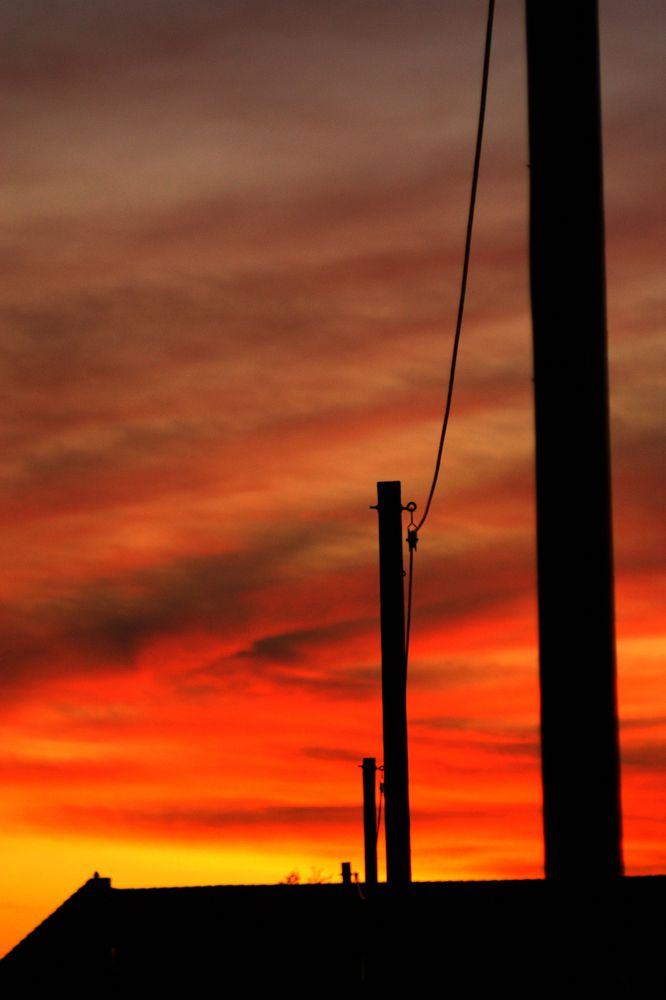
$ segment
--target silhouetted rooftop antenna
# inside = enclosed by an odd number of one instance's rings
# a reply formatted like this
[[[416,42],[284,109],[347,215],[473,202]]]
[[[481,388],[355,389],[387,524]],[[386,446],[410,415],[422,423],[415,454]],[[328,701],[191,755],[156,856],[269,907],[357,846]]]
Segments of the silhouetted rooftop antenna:
[[[384,759],[384,788],[387,882],[394,886],[403,886],[411,882],[411,863],[406,692],[405,619],[401,489],[400,482],[377,482],[378,504],[380,599],[382,679],[382,704]]]

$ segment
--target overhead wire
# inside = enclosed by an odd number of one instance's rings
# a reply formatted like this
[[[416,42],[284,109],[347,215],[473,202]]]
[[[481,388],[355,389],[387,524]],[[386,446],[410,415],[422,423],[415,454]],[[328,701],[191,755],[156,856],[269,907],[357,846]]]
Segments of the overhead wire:
[[[423,515],[414,529],[418,532],[427,519],[438,481],[443,451],[449,420],[466,296],[474,218],[477,194],[488,87],[491,48],[495,1],[489,0],[488,8],[478,123],[472,177],[459,300],[446,401],[433,478]]]
[[[407,538],[409,549],[408,593],[406,615],[405,646],[405,664],[408,659],[412,612],[413,568],[413,558],[420,530],[428,517],[438,481],[451,409],[457,362],[465,305],[471,251],[473,227],[477,195],[487,98],[494,17],[495,0],[489,0],[487,15],[480,100],[465,241],[459,298],[445,406],[433,477],[423,515],[418,523],[414,526],[413,511]]]
[[[405,642],[405,663],[407,666],[409,654],[409,643],[411,627],[412,603],[413,571],[413,566],[414,554],[417,542],[417,537],[413,517],[416,506],[414,503],[410,502],[406,508],[411,511],[411,520],[407,530],[407,538],[409,554],[408,589],[406,611]]]
[[[375,840],[378,842],[382,818],[382,805],[385,793],[384,782],[380,782],[379,787],[379,801],[376,819],[376,831]],[[384,769],[383,764],[378,770],[383,771]]]

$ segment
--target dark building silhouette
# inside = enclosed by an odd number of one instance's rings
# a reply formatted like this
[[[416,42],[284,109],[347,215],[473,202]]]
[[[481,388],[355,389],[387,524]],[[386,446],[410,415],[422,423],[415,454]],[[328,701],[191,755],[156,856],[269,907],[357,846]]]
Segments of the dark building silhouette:
[[[452,996],[477,995],[478,991],[504,989],[539,996],[542,990],[613,990],[613,996],[649,996],[663,981],[663,922],[666,876],[653,876],[572,887],[550,880],[441,883],[417,883],[395,890],[382,883],[370,891],[359,885],[222,886],[148,889],[114,889],[109,878],[92,878],[0,961],[0,988],[6,997],[41,996],[57,988],[68,996],[115,997],[173,995],[214,997],[238,988],[348,986],[366,983],[440,989]]]

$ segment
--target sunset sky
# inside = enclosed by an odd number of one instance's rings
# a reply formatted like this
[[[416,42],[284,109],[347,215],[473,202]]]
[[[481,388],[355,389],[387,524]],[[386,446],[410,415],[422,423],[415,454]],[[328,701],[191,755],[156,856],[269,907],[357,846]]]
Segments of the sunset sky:
[[[119,886],[277,882],[293,871],[337,876],[344,859],[363,876],[360,761],[381,754],[376,481],[397,478],[422,510],[432,472],[452,342],[479,90],[486,3],[474,0],[8,0],[0,8],[3,129],[2,474],[3,557],[0,954],[97,870]],[[413,872],[416,879],[535,877],[542,875],[537,677],[531,356],[527,256],[527,154],[523,4],[499,0],[466,320],[441,486],[417,551],[409,691]],[[600,0],[618,641],[626,868],[632,874],[666,871],[663,480],[665,77],[666,7],[658,0]]]

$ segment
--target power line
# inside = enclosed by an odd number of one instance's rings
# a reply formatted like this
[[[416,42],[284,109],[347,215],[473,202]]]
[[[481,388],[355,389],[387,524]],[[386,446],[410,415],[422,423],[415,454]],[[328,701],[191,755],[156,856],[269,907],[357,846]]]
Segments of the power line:
[[[416,531],[420,530],[427,519],[438,481],[444,445],[450,414],[459,345],[465,304],[474,216],[476,201],[487,96],[495,0],[489,0],[488,9],[478,124],[469,207],[457,317],[446,401],[434,473],[423,516],[416,526]]]
[[[418,539],[414,522],[414,512],[416,508],[416,503],[410,502],[406,509],[411,513],[411,520],[407,530],[407,538],[409,553],[408,590],[406,613],[405,644],[405,666],[407,667],[409,656],[409,646],[411,626],[412,604],[413,568],[414,554]]]
[[[451,408],[457,361],[464,311],[478,183],[487,97],[495,1],[489,0],[488,7],[478,122],[466,233],[458,308],[445,407],[433,478],[423,515],[418,524],[414,525],[413,512],[415,506],[410,503],[406,509],[411,509],[412,517],[407,536],[409,551],[408,591],[406,615],[405,646],[405,663],[408,664],[412,609],[413,571],[413,558],[418,538],[417,534],[427,519],[437,485]]]

